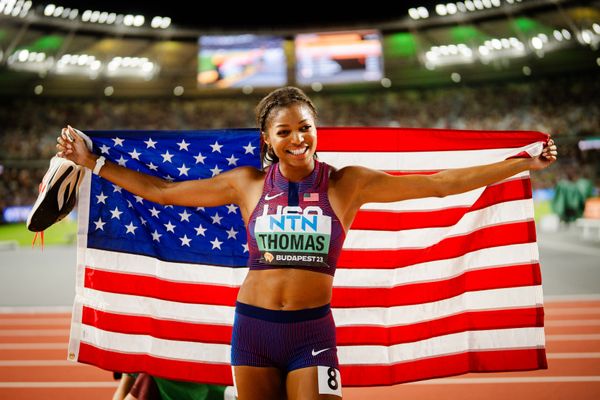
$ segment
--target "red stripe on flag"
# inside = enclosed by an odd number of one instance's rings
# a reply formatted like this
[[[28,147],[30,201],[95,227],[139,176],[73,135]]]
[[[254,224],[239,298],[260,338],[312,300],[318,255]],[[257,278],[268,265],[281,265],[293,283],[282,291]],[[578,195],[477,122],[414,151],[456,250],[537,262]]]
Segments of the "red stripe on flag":
[[[516,244],[535,242],[536,237],[534,220],[522,222],[517,222],[483,228],[461,236],[447,238],[427,248],[411,249],[372,249],[366,250],[346,249],[342,250],[338,262],[338,268],[363,268],[367,265],[371,268],[391,269],[425,262],[452,258],[461,256],[470,252],[486,248]]]
[[[408,284],[389,288],[374,287],[368,288],[352,288],[334,287],[331,303],[333,307],[343,308],[360,307],[387,307],[408,305],[438,301],[454,297],[466,292],[514,287],[541,285],[541,280],[538,263],[525,265],[507,266],[469,271],[455,277],[438,281]]]
[[[468,212],[483,209],[492,205],[517,200],[530,199],[532,195],[530,181],[526,179],[516,179],[496,185],[487,187],[476,202],[470,207],[456,207],[440,210],[409,211],[405,212],[366,210],[359,211],[350,229],[395,231],[400,230],[450,226],[455,224]]]
[[[205,324],[171,320],[163,320],[156,318],[103,311],[84,306],[82,312],[82,323],[88,325],[107,331],[129,334],[142,335],[148,335],[163,339],[179,341],[200,342],[218,344],[230,344],[232,331],[232,327],[228,325]]]
[[[151,276],[140,275],[101,270],[86,267],[84,286],[91,289],[107,292],[142,296],[178,302],[235,306],[238,291],[239,287],[232,287],[185,282],[170,281]]]
[[[336,327],[336,337],[338,346],[365,345],[376,345],[387,346],[424,340],[438,336],[474,330],[484,330],[535,327],[544,327],[544,311],[541,307],[521,308],[499,310],[469,311],[429,321],[397,326],[358,326]]]
[[[145,354],[130,354],[100,349],[84,342],[80,344],[78,361],[96,366],[111,371],[117,371],[125,373],[138,373],[141,369],[153,376],[181,381],[190,381],[221,385],[232,385],[231,365],[227,364],[205,363],[187,361],[172,359],[165,359]]]
[[[537,369],[547,369],[545,349],[529,349],[499,350],[470,352],[430,358],[391,365],[340,365],[340,372],[342,376],[344,386],[378,386],[441,377],[451,376],[465,373],[482,371],[491,372],[521,371]]]
[[[540,132],[522,131],[474,131],[460,130],[404,128],[400,130],[396,128],[330,127],[320,127],[317,151],[328,152],[418,152],[474,150],[509,148],[517,148],[525,146],[537,141],[547,141],[549,135]]]

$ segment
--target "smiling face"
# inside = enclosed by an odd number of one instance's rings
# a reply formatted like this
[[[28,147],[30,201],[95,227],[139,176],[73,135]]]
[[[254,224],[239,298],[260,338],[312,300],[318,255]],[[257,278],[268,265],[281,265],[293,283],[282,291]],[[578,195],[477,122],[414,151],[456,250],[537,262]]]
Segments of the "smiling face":
[[[266,126],[266,132],[263,132],[265,142],[271,145],[274,153],[279,159],[280,163],[285,163],[292,167],[308,167],[312,169],[313,163],[313,156],[316,150],[317,141],[315,117],[311,108],[304,104],[297,102],[288,105],[284,107],[277,107],[271,111]]]

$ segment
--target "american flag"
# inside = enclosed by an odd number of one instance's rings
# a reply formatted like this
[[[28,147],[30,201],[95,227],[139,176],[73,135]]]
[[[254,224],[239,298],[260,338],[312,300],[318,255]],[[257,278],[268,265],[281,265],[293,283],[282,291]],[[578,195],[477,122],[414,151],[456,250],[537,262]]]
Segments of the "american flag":
[[[337,328],[338,352],[344,386],[386,385],[471,372],[546,369],[541,278],[528,173],[522,173],[498,183],[458,195],[381,204],[366,204],[359,212],[347,236],[334,281],[332,306]],[[230,342],[236,295],[246,274],[247,242],[239,208],[233,204],[213,208],[162,206],[133,195],[103,179],[88,173],[80,190],[77,282],[68,358],[114,371],[143,372],[165,378],[231,385]],[[538,154],[548,135],[536,132],[465,131],[387,128],[319,128],[318,157],[337,168],[359,164],[394,174],[431,173],[445,169],[492,163],[515,156]],[[259,167],[259,131],[252,129],[198,131],[89,131],[96,152],[123,166],[172,180],[203,179],[244,164]]]

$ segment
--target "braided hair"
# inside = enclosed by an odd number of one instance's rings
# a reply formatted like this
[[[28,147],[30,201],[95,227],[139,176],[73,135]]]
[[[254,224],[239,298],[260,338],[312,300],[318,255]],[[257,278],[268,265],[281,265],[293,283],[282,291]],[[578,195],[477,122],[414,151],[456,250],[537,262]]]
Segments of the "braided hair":
[[[264,139],[273,111],[279,108],[284,108],[294,104],[299,104],[306,105],[312,113],[314,119],[317,120],[317,113],[315,105],[309,97],[299,88],[289,86],[274,90],[262,99],[257,106],[255,110],[257,125],[261,131],[260,148],[262,165],[265,166],[276,163],[279,161],[272,148],[268,146]]]

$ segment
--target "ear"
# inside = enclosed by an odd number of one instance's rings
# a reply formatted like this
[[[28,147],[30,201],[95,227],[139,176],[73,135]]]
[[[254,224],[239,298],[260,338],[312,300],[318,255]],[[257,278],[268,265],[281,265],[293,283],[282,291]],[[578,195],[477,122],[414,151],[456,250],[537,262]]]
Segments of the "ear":
[[[265,132],[261,131],[261,139],[268,147],[270,144],[270,140],[269,135]]]

